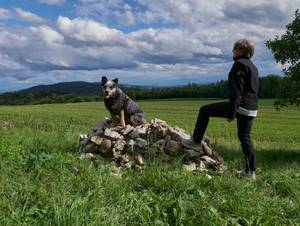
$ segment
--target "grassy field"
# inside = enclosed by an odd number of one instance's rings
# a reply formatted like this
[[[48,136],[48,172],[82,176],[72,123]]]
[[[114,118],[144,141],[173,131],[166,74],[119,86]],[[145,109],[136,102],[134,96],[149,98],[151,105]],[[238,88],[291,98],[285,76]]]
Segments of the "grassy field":
[[[256,181],[239,180],[235,176],[235,170],[243,166],[242,156],[236,133],[236,122],[228,123],[223,119],[211,118],[207,132],[211,139],[214,147],[225,159],[228,169],[223,175],[216,175],[210,180],[201,172],[194,173],[183,171],[179,160],[175,159],[173,164],[167,165],[158,159],[148,160],[146,168],[139,174],[131,170],[123,171],[121,177],[111,176],[111,163],[104,161],[92,166],[89,161],[79,160],[78,145],[78,137],[80,133],[86,133],[97,120],[109,115],[102,103],[59,104],[28,106],[0,107],[0,123],[7,121],[12,122],[13,128],[7,130],[0,128],[0,225],[206,225],[300,225],[300,110],[292,107],[277,112],[272,106],[272,100],[261,100],[258,118],[254,122],[253,137],[257,150],[257,159],[258,169]],[[176,125],[192,132],[200,106],[217,100],[163,100],[139,102],[145,111],[148,120],[156,117],[164,120],[171,125]]]

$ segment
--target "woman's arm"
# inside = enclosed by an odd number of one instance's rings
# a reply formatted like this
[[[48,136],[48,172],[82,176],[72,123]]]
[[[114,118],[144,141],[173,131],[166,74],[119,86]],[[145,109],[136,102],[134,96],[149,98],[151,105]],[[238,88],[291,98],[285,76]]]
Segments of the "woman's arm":
[[[229,78],[229,100],[230,104],[229,113],[228,119],[234,120],[236,114],[236,110],[240,103],[243,90],[244,86],[245,76],[247,73],[247,67],[241,63],[239,62],[235,62],[232,67]]]

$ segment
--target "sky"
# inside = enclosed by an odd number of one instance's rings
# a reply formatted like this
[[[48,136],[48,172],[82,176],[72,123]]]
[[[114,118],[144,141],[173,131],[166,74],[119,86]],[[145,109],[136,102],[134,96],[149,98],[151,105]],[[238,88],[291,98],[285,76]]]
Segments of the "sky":
[[[254,42],[256,50],[252,60],[257,66],[261,76],[272,74],[281,75],[282,65],[276,63],[270,50],[265,47],[265,42],[283,34],[286,30],[285,26],[294,18],[295,9],[300,8],[300,0],[161,0],[0,0],[0,92],[13,91],[37,85],[71,81],[79,81],[98,82],[103,74],[112,79],[117,77],[120,83],[136,85],[161,86],[183,85],[191,82],[202,83],[215,82],[221,79],[227,79],[228,73],[232,65],[232,47],[235,41],[241,38],[248,38]]]

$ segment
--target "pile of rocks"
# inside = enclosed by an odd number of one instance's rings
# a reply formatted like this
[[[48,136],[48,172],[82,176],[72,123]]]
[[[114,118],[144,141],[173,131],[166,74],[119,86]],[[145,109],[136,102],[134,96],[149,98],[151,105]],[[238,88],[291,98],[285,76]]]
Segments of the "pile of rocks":
[[[112,159],[115,166],[120,168],[122,167],[129,168],[134,167],[137,169],[141,169],[145,163],[144,159],[152,154],[159,155],[167,162],[171,161],[173,156],[183,156],[183,164],[184,169],[191,171],[197,170],[204,171],[210,168],[222,173],[224,169],[224,160],[213,150],[207,137],[201,142],[201,149],[192,149],[184,147],[182,144],[182,139],[191,139],[191,135],[181,128],[168,126],[166,122],[156,118],[145,124],[135,127],[128,125],[124,128],[120,126],[113,126],[113,125],[110,119],[104,118],[104,119],[96,123],[87,135],[80,135],[79,141],[80,145],[81,159],[89,159],[94,160],[99,158],[108,157]]]

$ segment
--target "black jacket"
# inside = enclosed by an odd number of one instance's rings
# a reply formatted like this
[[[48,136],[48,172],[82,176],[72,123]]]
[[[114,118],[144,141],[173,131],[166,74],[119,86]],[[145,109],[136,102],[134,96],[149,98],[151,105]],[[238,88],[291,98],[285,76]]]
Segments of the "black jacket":
[[[259,86],[258,71],[256,67],[249,58],[243,57],[241,58],[237,58],[234,63],[230,71],[228,76],[229,94],[230,110],[229,108],[229,118],[235,118],[236,110],[239,106],[245,109],[250,110],[258,110],[258,88]]]

